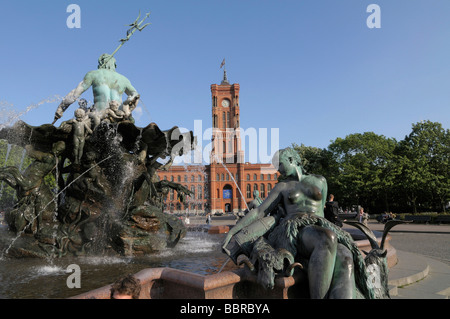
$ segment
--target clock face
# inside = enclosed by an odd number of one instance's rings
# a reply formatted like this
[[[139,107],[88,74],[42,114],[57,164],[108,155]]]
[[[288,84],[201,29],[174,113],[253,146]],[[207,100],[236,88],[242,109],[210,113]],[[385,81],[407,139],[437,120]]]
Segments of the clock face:
[[[222,106],[224,107],[228,107],[230,105],[230,101],[228,99],[224,99],[222,102]]]

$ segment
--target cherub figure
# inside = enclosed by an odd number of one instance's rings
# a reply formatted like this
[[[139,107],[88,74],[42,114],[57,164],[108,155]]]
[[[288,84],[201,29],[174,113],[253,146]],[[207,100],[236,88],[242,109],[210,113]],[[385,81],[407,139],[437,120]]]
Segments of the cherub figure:
[[[125,112],[121,110],[119,110],[119,106],[120,106],[118,102],[114,100],[111,100],[109,104],[109,109],[104,110],[104,119],[105,119],[112,123],[123,119],[125,115]]]
[[[84,113],[88,113],[89,112],[88,103],[86,99],[82,98],[78,101],[79,107],[80,108],[82,109],[86,112]]]
[[[121,120],[123,119],[125,114],[123,110],[119,110],[119,102],[115,101],[116,100],[111,100],[109,103],[109,107],[105,109],[89,113],[89,116],[93,119],[94,123],[94,128],[96,128],[100,123],[100,122],[104,120],[109,123],[114,122],[117,120]]]
[[[124,114],[124,118],[133,122],[135,122],[134,121],[131,116],[132,111],[136,108],[138,103],[139,103],[140,97],[140,95],[136,95],[131,101],[128,101],[128,100],[123,103],[122,107]]]
[[[72,124],[73,138],[74,149],[73,147],[74,164],[80,164],[81,158],[82,158],[85,141],[87,135],[93,133],[88,124],[85,120],[85,111],[81,108],[74,111],[75,119],[68,120],[65,124]]]

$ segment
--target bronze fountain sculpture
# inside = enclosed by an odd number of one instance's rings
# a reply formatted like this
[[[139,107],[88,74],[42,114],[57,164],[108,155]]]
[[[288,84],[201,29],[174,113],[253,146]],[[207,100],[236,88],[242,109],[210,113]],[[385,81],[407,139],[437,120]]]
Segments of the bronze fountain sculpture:
[[[355,222],[347,222],[362,231],[370,241],[373,249],[364,258],[349,233],[324,218],[323,213],[327,191],[327,183],[324,177],[311,174],[304,174],[302,170],[301,159],[297,152],[290,147],[279,151],[274,156],[273,163],[281,174],[279,181],[266,199],[247,213],[229,232],[222,246],[223,251],[237,264],[241,255],[247,256],[242,260],[257,277],[258,283],[268,289],[274,288],[274,280],[277,275],[291,276],[297,268],[306,272],[308,281],[310,298],[335,298],[340,299],[361,298],[374,299],[389,298],[389,291],[387,286],[388,274],[384,244],[388,231],[400,221],[395,221],[386,225],[380,245],[372,232],[365,225]]]
[[[139,103],[140,95],[127,78],[116,72],[116,61],[114,55],[136,30],[142,31],[148,24],[141,26],[148,14],[142,21],[133,23],[118,48],[111,54],[103,54],[98,61],[98,69],[87,73],[81,82],[62,101],[56,111],[53,123],[33,127],[19,120],[13,126],[0,128],[0,138],[23,147],[34,161],[23,173],[13,166],[0,168],[0,178],[17,191],[17,204],[5,214],[8,225],[16,236],[4,252],[9,256],[55,257],[104,253],[116,253],[124,255],[140,255],[175,246],[186,233],[186,228],[181,221],[163,212],[163,198],[170,188],[176,189],[182,200],[192,192],[177,183],[159,180],[155,171],[169,168],[175,157],[194,149],[195,141],[192,132],[181,133],[177,126],[163,132],[154,122],[143,128],[135,126],[132,113]],[[383,248],[387,233],[399,221],[387,222],[380,246],[371,231],[361,223],[349,223],[361,230],[368,238],[373,248],[364,258],[349,233],[323,218],[323,210],[328,189],[325,177],[303,173],[299,155],[291,147],[279,151],[274,157],[274,163],[282,175],[264,202],[256,194],[247,214],[228,232],[222,247],[223,251],[237,264],[239,255],[247,256],[246,264],[264,288],[273,288],[275,276],[290,276],[299,269],[307,273],[310,298],[388,298],[386,252]],[[74,101],[79,101],[79,108],[74,111],[75,118],[61,123],[59,127],[53,126]],[[89,108],[81,95],[92,86],[95,104]],[[56,188],[52,190],[45,179],[49,174],[54,176]],[[127,99],[122,101],[122,93],[127,94]]]
[[[4,243],[8,248],[3,252],[10,256],[47,257],[111,252],[126,255],[146,254],[176,245],[186,232],[184,224],[176,218],[163,212],[163,197],[169,188],[174,188],[182,198],[191,192],[179,184],[159,180],[156,173],[157,169],[168,169],[175,158],[193,149],[195,142],[192,132],[182,133],[177,126],[163,132],[154,122],[142,128],[135,126],[132,112],[138,104],[140,96],[126,77],[116,72],[116,61],[113,56],[136,30],[141,30],[149,24],[141,25],[148,15],[142,21],[133,23],[118,48],[111,54],[103,54],[99,59],[98,69],[88,72],[78,86],[65,97],[57,108],[53,123],[36,126],[31,126],[22,121],[0,129],[0,138],[25,148],[29,156],[35,161],[22,173],[15,166],[0,168],[0,179],[16,190],[18,203],[4,215],[10,229],[17,237],[10,243]],[[79,108],[74,111],[75,118],[61,123],[59,127],[52,125],[62,117],[64,111],[75,101],[79,102]],[[86,100],[79,98],[90,86],[93,91],[95,104],[88,108]],[[44,180],[50,173],[56,181],[56,188],[52,189]],[[122,102],[122,93],[127,93],[128,98]]]

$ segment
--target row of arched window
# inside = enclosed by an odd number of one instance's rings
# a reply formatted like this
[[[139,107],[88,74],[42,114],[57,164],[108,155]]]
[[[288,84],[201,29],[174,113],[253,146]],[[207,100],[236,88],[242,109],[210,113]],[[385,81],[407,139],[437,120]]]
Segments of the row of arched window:
[[[230,175],[227,173],[225,174],[221,174],[217,173],[216,176],[216,181],[230,181]],[[239,175],[237,172],[236,174],[230,173],[232,174],[235,181],[237,181],[239,176]]]
[[[267,176],[267,180],[272,180],[272,176],[273,178],[273,180],[277,180],[277,173],[272,174],[274,175],[270,174],[266,174]],[[265,174],[260,174],[260,178],[259,180],[264,181],[265,179]],[[254,181],[258,180],[258,175],[257,174],[253,174],[253,181]],[[247,174],[246,176],[246,180],[249,181],[250,181],[250,174]]]
[[[272,180],[272,178],[276,181],[278,177],[276,173],[274,174],[260,174],[259,179],[258,178],[258,174],[253,174],[253,181],[257,181],[258,180],[262,181],[267,180]],[[228,173],[224,174],[221,174],[217,173],[216,176],[216,181],[229,181],[230,177]],[[247,173],[246,177],[246,181],[250,181],[251,179],[251,175]],[[236,174],[233,174],[234,179],[237,181],[239,176],[237,172]]]
[[[193,194],[190,198],[195,199],[203,199],[203,193],[207,194],[207,186],[205,185],[197,185],[197,187],[194,186],[196,185],[192,185],[189,187],[186,185],[183,186],[190,190]],[[169,191],[169,200],[171,201],[175,200],[175,193],[174,189],[170,188]]]
[[[261,183],[258,189],[258,184],[254,183],[253,186],[253,188],[251,184],[247,184],[246,191],[246,197],[249,198],[253,198],[253,191],[259,191],[259,195],[263,200],[266,196],[266,191],[265,184]],[[271,192],[272,188],[272,184],[268,183],[270,184],[267,184],[267,195]]]
[[[198,182],[207,181],[207,177],[206,175],[204,176],[199,174],[198,176],[192,175],[190,177],[190,182]],[[177,175],[176,180],[176,182],[181,182],[181,175]],[[188,179],[188,175],[184,175],[183,181],[185,182],[189,182]],[[170,176],[170,181],[175,182],[175,178],[172,174],[172,176]],[[162,178],[165,180],[168,180],[166,175]]]
[[[272,188],[272,184],[270,183],[267,184],[267,191],[266,189],[266,185],[262,183],[258,186],[258,184],[254,183],[256,184],[247,184],[246,189],[246,198],[250,200],[253,198],[253,191],[257,190],[258,191],[261,198],[264,199],[271,192]],[[235,188],[235,194],[236,198],[240,198],[241,194],[239,193],[239,189]],[[216,190],[216,198],[221,198],[221,193],[219,188],[217,189]]]
[[[199,204],[191,203],[185,203],[181,204],[179,201],[178,203],[174,203],[164,204],[164,210],[167,211],[167,210],[172,211],[176,210],[179,211],[182,209],[184,210],[188,209],[193,210],[202,210],[207,208],[207,204],[197,203]]]

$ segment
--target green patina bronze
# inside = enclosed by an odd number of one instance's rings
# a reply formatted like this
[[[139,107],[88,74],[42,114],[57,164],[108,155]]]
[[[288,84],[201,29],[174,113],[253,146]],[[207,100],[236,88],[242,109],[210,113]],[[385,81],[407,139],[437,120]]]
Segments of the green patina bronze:
[[[323,176],[303,174],[300,157],[292,148],[279,150],[272,161],[281,174],[278,182],[264,201],[249,211],[227,234],[222,247],[223,251],[236,263],[240,254],[247,257],[246,263],[252,271],[256,273],[259,283],[266,288],[274,288],[274,280],[277,275],[290,276],[299,268],[307,274],[310,298],[388,298],[386,253],[383,244],[379,247],[372,233],[360,223],[353,224],[362,230],[370,239],[373,249],[364,258],[349,233],[325,219],[323,214],[328,184]],[[381,270],[376,274],[381,285],[377,286],[372,283],[373,271],[374,267]],[[393,224],[385,229],[384,238]]]
[[[107,108],[112,100],[122,103],[122,96],[124,92],[129,96],[123,103],[122,107],[127,115],[129,116],[131,112],[130,109],[131,105],[137,106],[139,97],[136,89],[132,86],[130,81],[124,76],[116,72],[116,61],[114,57],[115,53],[129,40],[136,30],[141,31],[151,23],[142,25],[149,15],[149,12],[139,23],[140,12],[138,18],[130,25],[131,27],[127,32],[126,38],[121,39],[119,45],[112,54],[102,54],[98,60],[98,69],[88,72],[75,89],[68,93],[58,107],[52,125],[61,117],[66,109],[73,103],[87,90],[92,86],[94,101],[94,107],[96,111],[101,111]]]
[[[87,73],[81,83],[63,99],[56,112],[53,124],[33,126],[21,121],[0,130],[0,138],[25,148],[34,162],[23,172],[12,166],[0,169],[0,179],[16,189],[18,203],[4,215],[15,240],[1,243],[7,256],[52,257],[56,256],[113,253],[125,255],[137,255],[155,252],[168,247],[173,247],[186,234],[186,228],[180,220],[163,212],[163,199],[170,189],[175,189],[181,201],[192,193],[181,185],[173,182],[160,181],[156,172],[170,167],[175,157],[188,152],[195,147],[192,132],[182,133],[177,126],[163,132],[154,122],[144,127],[136,127],[131,114],[139,102],[139,94],[126,77],[116,72],[116,61],[113,56],[136,30],[140,31],[149,24],[141,25],[148,15],[142,21],[136,19],[119,46],[112,54],[103,54],[98,61],[98,69]],[[62,122],[58,128],[52,125],[62,116],[64,111],[92,86],[94,104],[89,108],[85,99],[79,99],[79,108],[74,111],[75,118]],[[52,190],[44,179],[53,175],[57,187]],[[122,102],[122,93],[127,94],[127,99]],[[166,165],[159,163],[168,158]]]

